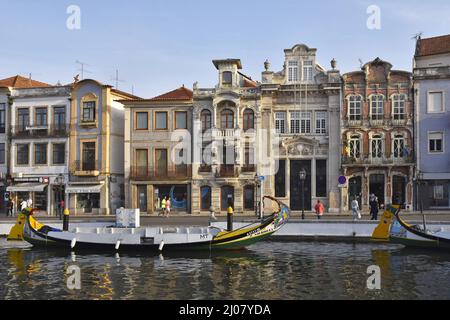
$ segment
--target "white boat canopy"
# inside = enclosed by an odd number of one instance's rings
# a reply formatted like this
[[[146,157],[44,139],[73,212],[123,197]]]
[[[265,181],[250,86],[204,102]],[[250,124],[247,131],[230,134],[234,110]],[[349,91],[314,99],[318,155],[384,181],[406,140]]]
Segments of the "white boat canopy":
[[[6,191],[11,192],[42,192],[48,186],[47,184],[35,183],[19,183],[12,186],[8,186],[6,190]]]
[[[100,193],[103,186],[103,184],[96,184],[94,185],[71,185],[66,187],[65,192],[70,194],[87,193]]]

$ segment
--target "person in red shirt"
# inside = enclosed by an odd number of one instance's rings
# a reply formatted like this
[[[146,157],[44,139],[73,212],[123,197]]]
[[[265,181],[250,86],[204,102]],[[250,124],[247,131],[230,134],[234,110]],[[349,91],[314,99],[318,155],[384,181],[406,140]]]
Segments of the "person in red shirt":
[[[315,206],[315,211],[317,215],[317,217],[320,221],[322,214],[323,216],[324,210],[324,206],[319,199],[318,201],[317,199],[317,202]]]

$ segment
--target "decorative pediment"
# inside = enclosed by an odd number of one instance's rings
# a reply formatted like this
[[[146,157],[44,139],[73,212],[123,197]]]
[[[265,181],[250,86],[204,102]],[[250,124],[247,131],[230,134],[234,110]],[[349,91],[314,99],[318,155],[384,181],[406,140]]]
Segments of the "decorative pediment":
[[[282,139],[280,142],[281,153],[292,155],[314,155],[314,149],[318,147],[319,141],[314,138],[309,138],[302,136],[297,136],[295,137]]]

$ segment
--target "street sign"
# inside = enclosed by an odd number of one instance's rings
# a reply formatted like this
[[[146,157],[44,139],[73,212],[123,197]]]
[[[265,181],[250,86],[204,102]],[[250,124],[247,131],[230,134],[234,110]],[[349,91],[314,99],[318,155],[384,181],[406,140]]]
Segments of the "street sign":
[[[266,177],[264,176],[258,176],[258,179],[261,181],[265,181]]]
[[[345,176],[340,176],[338,179],[338,187],[342,188],[346,186],[347,180]]]

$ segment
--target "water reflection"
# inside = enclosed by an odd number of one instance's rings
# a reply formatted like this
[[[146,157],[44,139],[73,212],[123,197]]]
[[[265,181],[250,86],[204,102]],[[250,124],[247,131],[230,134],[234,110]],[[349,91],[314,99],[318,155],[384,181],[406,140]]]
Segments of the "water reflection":
[[[0,299],[437,299],[450,299],[450,293],[447,284],[450,279],[450,253],[410,250],[387,244],[364,244],[299,242],[266,242],[251,246],[248,250],[213,254],[208,252],[148,254],[88,254],[32,250],[28,248],[6,248],[0,244],[0,255],[4,268],[0,268]],[[369,291],[366,286],[368,265],[380,265],[382,290]],[[66,270],[71,265],[78,265],[81,271],[81,290],[69,290],[66,285],[67,277]]]

